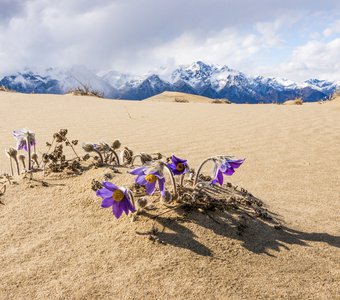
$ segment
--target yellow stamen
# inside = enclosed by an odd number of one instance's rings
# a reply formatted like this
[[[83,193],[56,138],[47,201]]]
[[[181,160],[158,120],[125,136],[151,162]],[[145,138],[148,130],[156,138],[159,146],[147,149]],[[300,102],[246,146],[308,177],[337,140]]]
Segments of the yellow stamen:
[[[120,190],[118,189],[114,191],[112,196],[114,200],[114,201],[119,202],[121,202],[124,198],[124,193]]]
[[[146,181],[149,183],[153,183],[155,182],[157,178],[156,176],[152,174],[149,174],[145,176]]]
[[[185,168],[183,163],[178,163],[176,166],[176,170],[180,172],[182,172]]]

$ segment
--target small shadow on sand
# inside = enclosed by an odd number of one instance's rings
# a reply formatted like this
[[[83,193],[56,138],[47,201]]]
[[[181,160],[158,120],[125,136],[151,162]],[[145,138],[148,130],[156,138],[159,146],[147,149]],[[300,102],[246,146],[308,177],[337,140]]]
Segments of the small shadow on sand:
[[[182,209],[177,209],[178,217],[172,217],[159,216],[154,219],[158,227],[162,227],[164,230],[158,232],[157,237],[163,242],[173,246],[187,249],[199,255],[206,256],[214,256],[213,251],[207,246],[207,241],[203,244],[204,239],[197,236],[191,228],[193,223],[202,228],[198,231],[203,234],[205,230],[210,230],[220,237],[226,238],[225,242],[227,243],[231,240],[239,240],[244,248],[254,253],[259,254],[263,253],[275,257],[272,253],[273,251],[290,250],[290,245],[299,245],[309,247],[308,242],[323,242],[334,247],[340,248],[340,236],[335,236],[325,233],[311,233],[299,231],[280,224],[277,220],[264,220],[259,217],[252,216],[247,210],[241,208],[225,212],[218,211],[214,211],[202,213],[195,210],[189,212]],[[147,216],[153,216],[146,213]]]

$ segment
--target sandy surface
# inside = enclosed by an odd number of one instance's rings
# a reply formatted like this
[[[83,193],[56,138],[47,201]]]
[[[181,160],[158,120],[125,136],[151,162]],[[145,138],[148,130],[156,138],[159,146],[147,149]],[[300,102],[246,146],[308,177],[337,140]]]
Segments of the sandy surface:
[[[211,103],[214,99],[209,98],[207,97],[189,94],[178,92],[164,92],[146,99],[143,101],[152,102],[179,102],[181,101],[185,103]]]
[[[118,101],[76,96],[28,95],[0,92],[0,150],[13,145],[12,130],[27,126],[36,133],[38,149],[44,149],[44,144],[59,128],[68,128],[70,137],[85,141],[112,141],[118,137],[123,144],[138,152],[161,152],[167,155],[175,154],[188,159],[191,166],[195,167],[208,156],[215,154],[231,154],[248,159],[229,180],[245,188],[262,200],[283,225],[283,230],[277,230],[260,221],[251,221],[243,236],[238,236],[230,214],[230,224],[217,224],[205,215],[196,212],[189,215],[191,222],[177,221],[165,215],[155,222],[159,228],[165,227],[161,237],[168,245],[151,242],[146,236],[136,235],[136,231],[146,232],[154,222],[146,218],[133,223],[126,216],[116,222],[110,211],[100,208],[100,200],[90,188],[92,179],[101,179],[103,169],[90,170],[81,176],[49,181],[54,184],[47,188],[18,178],[19,185],[10,186],[1,200],[6,205],[0,205],[0,276],[1,280],[0,299],[264,299],[340,299],[340,106],[340,102],[307,104],[300,106],[264,105],[218,105],[199,103],[163,103]],[[130,185],[134,180],[122,170],[124,175],[118,175],[112,180],[119,185]],[[0,154],[0,173],[9,171],[7,157]]]

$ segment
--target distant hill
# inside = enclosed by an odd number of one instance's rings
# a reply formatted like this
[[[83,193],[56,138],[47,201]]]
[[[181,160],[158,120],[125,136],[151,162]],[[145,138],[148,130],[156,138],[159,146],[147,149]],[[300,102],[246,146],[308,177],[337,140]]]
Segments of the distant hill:
[[[149,98],[143,100],[143,101],[154,102],[171,102],[186,103],[184,102],[191,103],[211,103],[215,100],[210,98],[202,96],[184,93],[178,92],[172,92],[166,91],[164,92],[156,95]]]

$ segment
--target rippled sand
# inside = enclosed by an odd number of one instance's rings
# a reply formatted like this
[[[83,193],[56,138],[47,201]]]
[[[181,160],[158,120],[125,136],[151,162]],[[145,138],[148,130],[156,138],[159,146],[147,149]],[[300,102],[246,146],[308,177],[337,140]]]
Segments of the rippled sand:
[[[340,102],[306,104],[299,106],[265,105],[219,105],[207,103],[142,102],[109,100],[76,96],[30,95],[0,92],[0,150],[13,145],[12,130],[27,127],[36,132],[38,151],[45,151],[45,141],[50,141],[52,134],[62,128],[68,128],[70,138],[91,142],[121,140],[122,144],[138,152],[161,152],[167,155],[175,154],[188,160],[191,166],[196,168],[203,159],[214,154],[228,154],[247,158],[245,162],[230,179],[232,183],[245,188],[263,201],[276,218],[280,219],[283,225],[282,230],[277,230],[261,222],[251,221],[243,236],[238,235],[231,216],[224,224],[218,224],[206,215],[193,213],[190,221],[182,222],[171,219],[166,215],[154,222],[163,230],[162,237],[167,245],[152,242],[146,236],[136,235],[136,231],[144,232],[151,228],[153,221],[145,220],[132,223],[126,216],[116,222],[110,211],[100,208],[100,202],[91,189],[91,181],[102,177],[103,169],[92,170],[76,178],[61,178],[54,181],[55,185],[44,187],[18,179],[19,185],[11,186],[0,199],[6,205],[0,205],[0,276],[1,280],[0,299],[252,299],[256,298],[323,299],[339,299],[340,271]],[[129,185],[134,180],[124,172],[112,180],[119,185]],[[9,171],[8,158],[0,154],[0,173]]]

